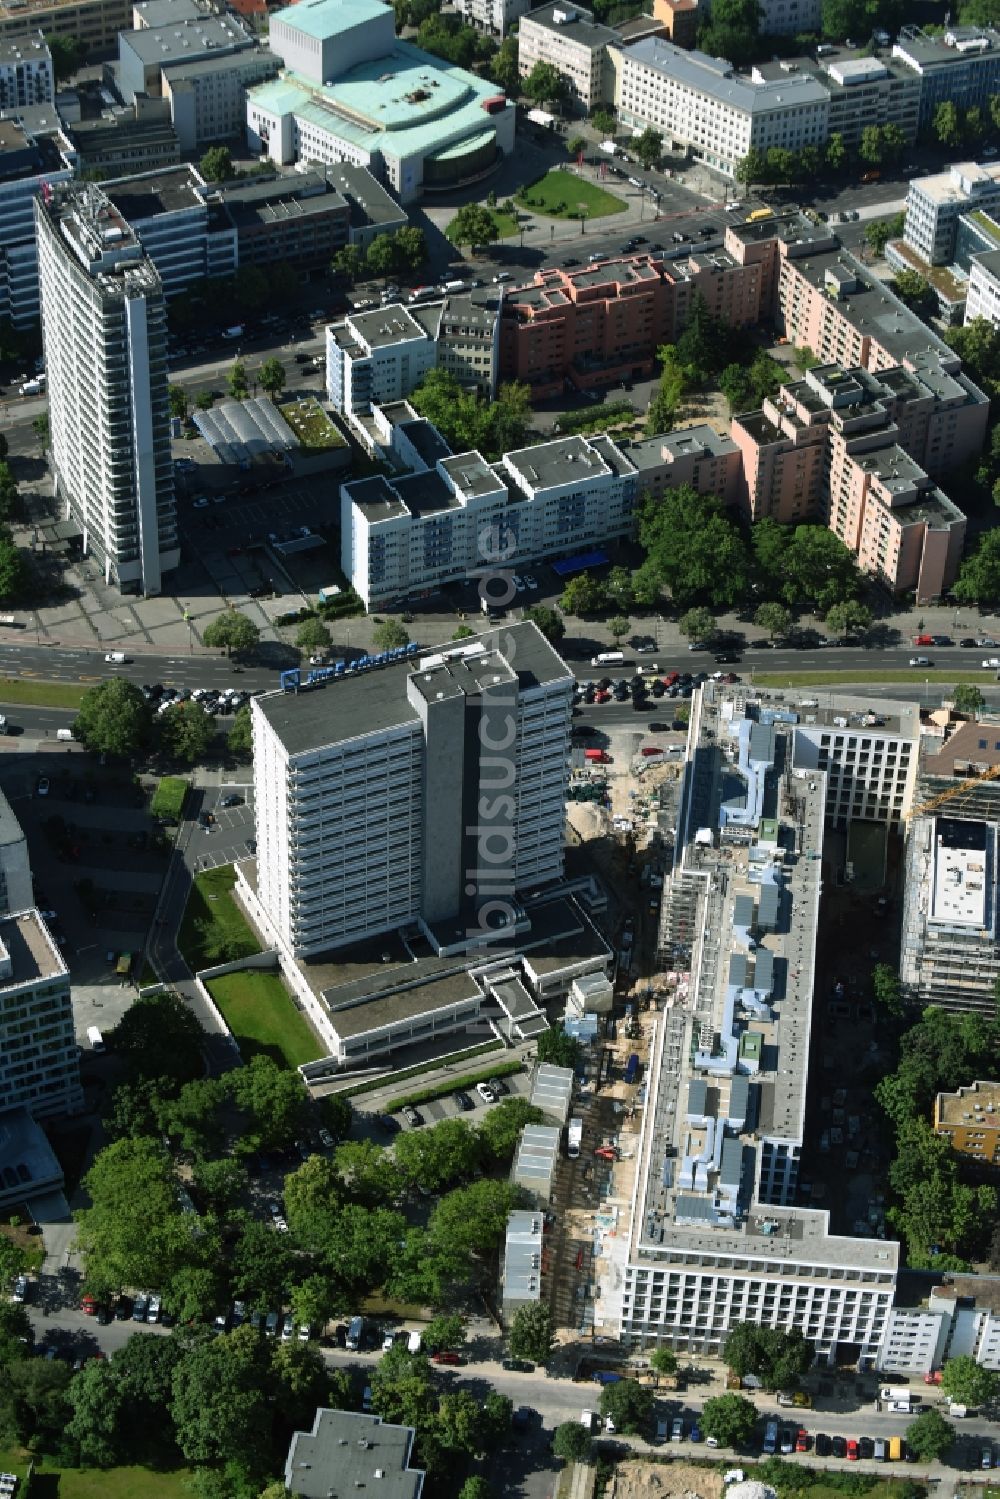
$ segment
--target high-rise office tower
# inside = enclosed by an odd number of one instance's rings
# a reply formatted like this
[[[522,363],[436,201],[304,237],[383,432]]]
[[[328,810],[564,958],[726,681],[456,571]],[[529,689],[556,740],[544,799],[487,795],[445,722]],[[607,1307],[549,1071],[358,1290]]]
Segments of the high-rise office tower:
[[[0,1096],[4,1109],[25,1105],[35,1117],[77,1112],[83,1107],[83,1100],[68,971],[59,949],[36,909],[0,918]]]
[[[275,692],[253,700],[258,899],[281,938],[295,956],[306,956],[384,932],[419,924],[439,949],[509,928],[516,892],[530,892],[562,875],[564,815],[574,676],[534,624],[522,622],[435,652],[396,662],[305,692]]]
[[[36,204],[40,291],[48,389],[51,444],[57,488],[81,530],[83,549],[99,561],[106,581],[126,592],[159,594],[163,575],[179,561],[169,423],[165,305],[160,277],[130,227],[99,188],[90,184],[45,191]]]

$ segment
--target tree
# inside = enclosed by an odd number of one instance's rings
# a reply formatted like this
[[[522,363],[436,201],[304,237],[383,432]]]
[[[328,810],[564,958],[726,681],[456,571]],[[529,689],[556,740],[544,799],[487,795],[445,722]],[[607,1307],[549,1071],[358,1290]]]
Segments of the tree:
[[[872,618],[870,609],[855,600],[849,599],[831,606],[826,615],[826,624],[833,635],[840,637],[854,634],[863,635],[871,628]]]
[[[196,408],[203,411],[211,409],[214,403],[215,397],[213,392],[209,390],[202,390],[195,396],[195,404]]]
[[[332,1235],[336,1219],[344,1197],[344,1172],[323,1155],[315,1154],[285,1178],[284,1199],[286,1216],[295,1242],[304,1250],[319,1253]],[[380,1147],[370,1147],[381,1155]]]
[[[588,143],[586,137],[579,134],[575,134],[568,139],[566,143],[566,149],[569,156],[575,159],[585,153]]]
[[[47,34],[44,39],[51,53],[55,82],[60,83],[74,74],[83,62],[84,50],[77,38],[65,35]]]
[[[269,1405],[268,1346],[250,1326],[243,1326],[228,1334],[193,1345],[173,1372],[170,1411],[179,1448],[190,1462],[219,1464],[237,1454],[255,1470],[266,1470]]]
[[[175,1097],[164,1098],[158,1101],[156,1116],[159,1130],[181,1151],[202,1158],[219,1150],[222,1144],[220,1109],[223,1099],[223,1090],[216,1079],[198,1077],[184,1084]]]
[[[766,156],[759,148],[751,147],[747,154],[737,162],[734,173],[736,180],[749,188],[756,182],[763,182],[766,175]]]
[[[710,19],[702,24],[698,41],[699,47],[713,56],[727,58],[738,66],[751,61],[757,50],[761,9],[756,0],[721,0],[721,3],[713,3]]]
[[[675,601],[684,608],[701,601],[717,609],[734,605],[749,591],[749,562],[743,537],[717,497],[700,495],[691,485],[667,488],[658,499],[645,501],[639,512],[639,540],[649,556],[654,559],[659,572]]]
[[[327,625],[316,616],[311,616],[299,625],[295,638],[295,643],[300,649],[314,651],[325,651],[332,645],[332,635]]]
[[[479,1136],[485,1150],[497,1163],[507,1163],[511,1161],[522,1131],[527,1124],[542,1122],[544,1116],[540,1110],[526,1099],[519,1097],[508,1097],[490,1110],[479,1126]]]
[[[217,1159],[202,1159],[195,1162],[193,1170],[193,1182],[197,1198],[204,1203],[207,1211],[223,1217],[233,1209],[247,1188],[249,1179],[246,1169],[237,1161],[228,1157],[222,1157]],[[211,1083],[215,1086],[214,1080],[203,1080]]]
[[[287,1248],[286,1236],[274,1232],[270,1224],[242,1212],[239,1216],[240,1232],[231,1252],[230,1281],[233,1293],[253,1308],[264,1310],[270,1307],[283,1305],[289,1293],[296,1269],[292,1252]]]
[[[681,634],[691,641],[708,640],[714,636],[716,629],[715,618],[710,610],[703,608],[692,608],[685,612],[678,622],[678,628]]]
[[[64,1430],[72,1414],[68,1399],[69,1367],[59,1360],[31,1358],[17,1360],[5,1370],[5,1377],[0,1389],[0,1429],[7,1441],[20,1443],[34,1453],[58,1451],[62,1446]]]
[[[631,627],[629,618],[625,616],[613,616],[607,620],[607,627],[617,647],[621,639],[627,635]]]
[[[882,255],[889,240],[901,237],[904,227],[905,213],[901,211],[892,217],[870,221],[865,227],[864,236],[867,243],[874,250],[877,255]]]
[[[553,64],[539,61],[521,82],[522,92],[541,106],[549,104],[557,114],[568,98],[569,86],[566,78]]]
[[[607,593],[604,584],[587,572],[582,572],[567,583],[559,600],[559,607],[564,613],[581,617],[601,611],[607,606]]]
[[[946,341],[960,356],[967,372],[982,387],[995,397],[1000,377],[1000,327],[994,327],[985,317],[977,317],[960,327],[947,329]]]
[[[215,739],[216,728],[215,721],[197,701],[174,702],[156,720],[156,728],[162,751],[170,758],[191,765],[203,763]]]
[[[687,392],[689,381],[687,372],[680,363],[675,350],[671,349],[664,354],[663,349],[658,353],[661,358],[661,378],[649,404],[645,426],[645,435],[652,436],[670,430],[675,424]]]
[[[952,1445],[955,1439],[954,1427],[946,1421],[939,1411],[932,1407],[924,1410],[906,1429],[906,1443],[920,1461],[929,1462],[942,1458]]]
[[[21,552],[9,537],[0,535],[0,600],[8,602],[19,597],[24,587],[25,575],[23,556]]]
[[[286,370],[280,359],[272,356],[264,360],[261,364],[257,374],[257,381],[263,391],[269,396],[273,398],[279,395],[284,388],[287,377]]]
[[[336,1153],[335,1164],[345,1195],[349,1195],[352,1200],[372,1206],[398,1198],[403,1192],[402,1178],[396,1167],[394,1154],[370,1141],[348,1142],[341,1144]]]
[[[122,678],[113,678],[101,683],[84,693],[73,729],[74,736],[92,752],[119,755],[133,754],[148,738],[152,715],[143,695],[135,685]]]
[[[486,1256],[496,1253],[504,1238],[507,1216],[520,1199],[518,1190],[509,1183],[483,1178],[448,1193],[438,1201],[428,1220],[428,1234],[433,1244],[456,1251],[464,1255]]]
[[[416,271],[427,261],[428,252],[425,231],[418,226],[406,225],[395,232],[393,239],[397,254],[397,260],[401,269]]]
[[[540,1302],[520,1306],[515,1313],[509,1329],[508,1344],[512,1357],[545,1365],[551,1355],[554,1341],[554,1332],[551,1315],[548,1306]]]
[[[422,1348],[427,1353],[460,1348],[465,1341],[466,1329],[465,1320],[460,1314],[440,1314],[426,1324],[422,1336]]]
[[[258,1054],[253,1056],[248,1064],[227,1074],[225,1081],[233,1101],[252,1119],[258,1148],[285,1148],[294,1141],[301,1128],[307,1100],[305,1089],[298,1073],[279,1066],[267,1055]]]
[[[838,132],[833,132],[826,143],[825,157],[827,166],[833,171],[840,171],[847,162],[847,151],[842,135]]]
[[[566,1462],[588,1463],[592,1460],[593,1444],[589,1433],[579,1421],[566,1421],[557,1426],[552,1440],[552,1450],[555,1456]]]
[[[223,145],[208,148],[200,160],[200,173],[208,182],[221,182],[231,179],[234,174],[232,155],[228,146]]]
[[[560,614],[555,609],[545,605],[533,605],[524,610],[524,618],[535,623],[545,638],[552,643],[558,643],[565,634],[565,623]]]
[[[661,132],[652,127],[647,127],[639,135],[632,138],[631,147],[645,168],[650,169],[657,167],[663,156],[663,138]]]
[[[916,271],[907,269],[896,272],[892,282],[893,289],[900,300],[916,314],[925,319],[933,315],[938,305],[937,296],[927,280]]]
[[[752,541],[758,570],[769,588],[791,606],[804,600],[826,613],[834,605],[853,597],[860,589],[860,580],[854,555],[827,526],[805,523],[790,529],[766,518],[753,527]]]
[[[955,596],[961,603],[973,603],[988,606],[1000,602],[1000,530],[993,528],[983,532],[974,550],[963,559],[953,590]]]
[[[889,1014],[897,1016],[903,1013],[902,992],[899,977],[895,970],[886,964],[879,963],[873,968],[871,977],[874,1000]]]
[[[453,633],[451,639],[455,642],[459,642],[474,637],[475,631],[467,625],[461,623]]]
[[[86,1285],[95,1292],[110,1294],[124,1286],[161,1285],[182,1267],[195,1262],[199,1255],[201,1223],[198,1216],[182,1212],[171,1160],[158,1139],[118,1140],[99,1152],[83,1181],[92,1205],[77,1212],[79,1243],[84,1256]]]
[[[394,236],[380,235],[373,239],[366,252],[366,267],[370,274],[382,277],[385,281],[399,270],[399,258]]]
[[[473,1475],[466,1479],[459,1492],[458,1499],[493,1499],[494,1491],[489,1482],[480,1475]]]
[[[490,78],[510,97],[516,97],[519,89],[518,45],[516,35],[509,35],[501,41],[499,48],[490,62],[488,70]]]
[[[649,1387],[640,1385],[636,1380],[624,1378],[603,1387],[600,1399],[601,1416],[610,1417],[616,1430],[628,1434],[640,1434],[646,1426],[651,1416],[653,1405],[653,1392]]]
[[[581,1052],[580,1043],[574,1038],[569,1036],[562,1025],[557,1024],[550,1027],[539,1036],[537,1047],[537,1061],[541,1064],[550,1064],[562,1067],[575,1068],[579,1061]]]
[[[1000,1374],[979,1364],[972,1355],[960,1355],[947,1360],[942,1370],[941,1389],[953,1403],[978,1408],[990,1408],[1000,1396]]]
[[[402,1134],[396,1142],[394,1152],[396,1164],[405,1182],[411,1187],[421,1186],[433,1192],[472,1175],[479,1161],[481,1147],[478,1137],[461,1118],[442,1119],[431,1128]]]
[[[230,396],[237,401],[242,401],[247,399],[249,395],[249,387],[246,366],[242,360],[235,359],[228,375],[228,387]]]
[[[410,643],[410,638],[408,633],[401,623],[394,619],[387,619],[377,624],[374,629],[372,637],[375,648],[382,652],[400,648]]]
[[[365,254],[361,247],[355,244],[349,244],[338,250],[332,258],[330,264],[331,273],[347,280],[352,284],[359,279],[363,271],[365,262]]]
[[[171,383],[168,387],[168,396],[171,416],[181,420],[186,418],[188,411],[188,397],[182,386]]]
[[[953,100],[948,99],[941,102],[937,107],[933,117],[932,128],[937,139],[942,145],[951,148],[957,147],[962,142],[962,131],[957,108]]]
[[[743,1447],[749,1443],[755,1427],[758,1412],[750,1400],[735,1392],[707,1399],[702,1410],[702,1426],[706,1435],[712,1437],[722,1446],[736,1448]]]
[[[658,1375],[671,1376],[677,1373],[678,1365],[678,1359],[672,1349],[659,1346],[650,1354],[649,1364]]]
[[[108,1467],[117,1465],[124,1455],[124,1396],[117,1372],[110,1361],[92,1359],[85,1364],[72,1381],[67,1391],[73,1414],[67,1426],[67,1434],[78,1447],[81,1462],[89,1466]]]
[[[236,712],[232,727],[227,736],[227,746],[231,754],[240,759],[249,759],[252,749],[252,724],[249,705],[245,705]]]
[[[858,150],[859,157],[865,163],[876,166],[881,164],[883,157],[883,145],[881,129],[877,126],[865,126],[862,130],[860,144]]]
[[[206,1035],[193,1012],[177,994],[168,991],[136,998],[111,1032],[108,1038],[115,1052],[127,1065],[134,1077],[141,1079],[169,1078],[178,1084],[201,1076],[204,1066],[201,1050]]]
[[[237,611],[231,609],[216,617],[205,629],[202,637],[205,645],[211,648],[223,648],[228,655],[240,655],[248,653],[256,647],[260,638],[260,631],[247,616]]]
[[[497,237],[497,225],[493,214],[478,204],[470,202],[461,206],[457,211],[446,229],[447,238],[459,246],[466,245],[473,246],[491,244]]]
[[[980,689],[973,684],[962,683],[957,685],[953,694],[955,710],[960,713],[975,717],[986,705],[986,700]]]
[[[756,1375],[767,1390],[794,1387],[811,1365],[814,1355],[813,1345],[797,1330],[786,1331],[750,1323],[736,1323],[729,1331],[723,1347],[723,1355],[729,1368],[741,1378],[749,1374]]]
[[[754,623],[760,628],[765,630],[769,638],[773,639],[786,636],[791,626],[791,615],[789,610],[779,603],[765,602],[758,607],[754,616]]]
[[[410,398],[416,409],[435,425],[456,452],[478,449],[489,459],[499,458],[503,453],[523,446],[531,416],[531,397],[529,388],[522,382],[506,382],[501,385],[494,400],[488,403],[474,393],[463,390],[454,374],[441,368],[429,371]]]

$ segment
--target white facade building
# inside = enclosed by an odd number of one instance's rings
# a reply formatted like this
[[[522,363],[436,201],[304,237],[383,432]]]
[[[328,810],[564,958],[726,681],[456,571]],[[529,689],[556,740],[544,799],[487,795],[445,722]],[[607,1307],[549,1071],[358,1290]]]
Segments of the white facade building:
[[[534,625],[521,623],[421,658],[409,649],[389,664],[350,675],[304,694],[284,690],[254,699],[252,707],[256,800],[256,896],[286,951],[299,958],[409,926],[489,930],[518,890],[532,890],[562,875],[562,836],[573,677]],[[503,785],[505,795],[485,798],[486,789]]]
[[[970,322],[976,318],[985,318],[994,326],[1000,325],[1000,251],[988,251],[971,257],[966,305],[965,321]]]
[[[806,1111],[815,948],[822,870],[821,858],[785,860],[788,848],[822,850],[826,804],[825,775],[791,767],[801,716],[785,694],[779,701],[707,687],[694,697],[679,807],[674,870],[664,896],[660,944],[666,967],[683,967],[684,998],[659,1016],[645,1079],[647,1089],[630,1212],[597,1265],[602,1291],[595,1305],[595,1332],[619,1333],[631,1346],[661,1343],[687,1352],[718,1355],[733,1324],[747,1321],[801,1332],[814,1344],[819,1360],[832,1363],[843,1345],[850,1345],[860,1368],[873,1368],[892,1305],[898,1262],[898,1244],[831,1233],[829,1213],[795,1205]],[[671,925],[683,905],[683,945],[672,946]]]
[[[522,18],[518,31],[518,67],[521,78],[527,77],[538,62],[553,65],[568,82],[573,103],[580,109],[588,112],[608,101],[613,84],[607,48],[620,40],[616,32],[594,21],[593,14],[576,5],[564,3],[552,3],[536,8]]]
[[[931,1004],[950,1010],[976,1011],[990,1017],[996,1009],[995,987],[1000,974],[1000,918],[998,914],[998,824],[969,816],[948,816],[946,805],[937,816],[914,817],[908,825],[900,977],[908,993],[924,1005]]]
[[[208,205],[206,184],[194,166],[185,164],[103,182],[102,188],[119,214],[135,233],[159,275],[166,298],[178,295],[203,278],[231,275],[238,266],[237,229],[227,214]]]
[[[637,469],[609,437],[566,437],[506,455],[492,466],[476,451],[453,455],[436,430],[422,421],[401,422],[394,432],[394,450],[411,471],[403,477],[377,476],[341,485],[341,566],[369,610],[385,607],[401,597],[469,576],[498,556],[509,569],[547,556],[606,542],[631,533],[639,484]]]
[[[326,332],[327,394],[334,409],[345,415],[367,412],[372,405],[400,399],[410,394],[437,363],[436,346],[426,328],[400,303],[381,309],[351,314],[340,323],[328,325]]]
[[[50,50],[39,30],[19,37],[0,39],[0,111],[12,111],[28,106],[50,103],[54,100],[54,73]]]
[[[35,1118],[77,1112],[84,1107],[68,971],[59,950],[36,909],[26,909],[0,920],[0,1093],[5,1109],[26,1106]]]
[[[665,150],[689,150],[694,157],[729,176],[751,149],[765,151],[776,146],[799,152],[804,146],[820,146],[828,139],[830,95],[818,80],[804,73],[758,81],[737,74],[731,63],[694,51],[687,52],[659,38],[646,38],[620,51],[615,102],[621,121],[639,131],[650,125],[663,133]]]
[[[946,1277],[944,1283],[931,1289],[925,1306],[895,1308],[889,1317],[877,1362],[879,1370],[910,1377],[924,1375],[940,1369],[948,1359],[964,1355],[971,1357],[984,1368],[1000,1373],[1000,1315],[996,1308],[997,1277],[955,1275]],[[977,1298],[984,1304],[976,1306]]]
[[[134,234],[99,188],[88,184],[36,202],[42,320],[47,375],[52,456],[57,489],[80,528],[84,551],[95,557],[107,581],[130,593],[159,594],[163,573],[177,566],[179,559],[167,389],[166,310],[161,279]]]
[[[978,164],[974,162],[955,163],[945,171],[911,180],[907,194],[904,239],[929,264],[948,264],[954,259],[959,218],[976,210],[994,213],[1000,208],[1000,163]]]
[[[455,8],[468,24],[488,35],[499,37],[505,36],[511,27],[529,12],[531,0],[457,0]]]

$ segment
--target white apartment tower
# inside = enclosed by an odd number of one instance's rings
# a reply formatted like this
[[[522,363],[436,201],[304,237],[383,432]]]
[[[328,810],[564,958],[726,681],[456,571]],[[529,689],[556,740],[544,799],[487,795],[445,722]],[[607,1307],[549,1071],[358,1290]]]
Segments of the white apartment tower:
[[[22,911],[0,920],[0,1095],[5,1109],[26,1106],[35,1117],[79,1112],[83,1104],[68,971],[58,948],[36,909]]]
[[[179,555],[169,429],[166,351],[166,309],[160,277],[132,230],[99,188],[88,185],[44,193],[36,203],[42,321],[48,385],[51,444],[57,489],[81,530],[84,551],[97,558],[106,580],[128,593],[159,594],[163,573],[177,566]]]
[[[533,624],[520,623],[423,657],[414,654],[313,687],[268,694],[252,702],[256,802],[257,898],[284,946],[296,957],[308,956],[384,932],[419,927],[440,952],[501,929],[516,891],[533,891],[563,874],[562,842],[573,675]]]

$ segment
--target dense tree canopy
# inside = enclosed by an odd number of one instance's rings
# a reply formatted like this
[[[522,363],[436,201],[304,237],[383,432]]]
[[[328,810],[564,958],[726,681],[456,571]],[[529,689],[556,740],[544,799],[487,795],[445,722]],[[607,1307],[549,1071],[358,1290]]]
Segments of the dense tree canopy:
[[[473,393],[465,391],[451,372],[435,368],[428,373],[409,399],[419,413],[432,421],[456,452],[479,450],[490,462],[504,453],[523,446],[531,419],[530,390],[520,382],[505,383],[500,386],[495,400],[488,403]]]
[[[198,1020],[188,1005],[175,993],[167,991],[151,996],[140,996],[132,1003],[109,1036],[116,1053],[125,1060],[133,1073],[141,1078],[169,1077],[182,1082],[200,1075],[203,1068],[201,1050],[205,1034]]]
[[[112,678],[97,685],[84,693],[73,729],[74,736],[93,752],[120,755],[133,754],[147,739],[150,731],[151,717],[150,708],[142,694],[134,684],[122,678]]]
[[[758,1377],[766,1389],[793,1388],[812,1363],[814,1355],[813,1345],[797,1330],[786,1331],[750,1323],[736,1323],[728,1333],[723,1349],[723,1355],[729,1368],[740,1377],[752,1374]]]
[[[705,1403],[702,1412],[702,1426],[706,1435],[714,1438],[723,1446],[739,1448],[750,1442],[756,1424],[757,1414],[755,1406],[745,1397],[735,1392],[709,1398]]]
[[[700,600],[717,608],[728,608],[740,600],[749,587],[749,567],[743,538],[720,501],[713,496],[704,496],[688,485],[666,490],[658,500],[647,499],[639,509],[639,539],[647,554],[647,561],[656,568],[663,585],[681,608]]]

